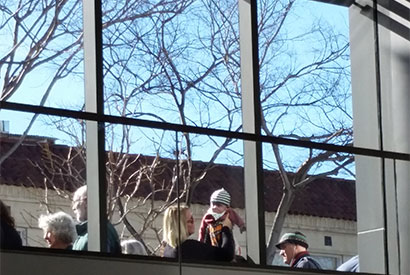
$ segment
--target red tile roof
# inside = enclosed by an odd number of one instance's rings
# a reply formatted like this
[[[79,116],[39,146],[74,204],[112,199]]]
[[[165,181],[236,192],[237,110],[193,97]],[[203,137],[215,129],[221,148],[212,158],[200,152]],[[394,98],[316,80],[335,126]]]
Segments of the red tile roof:
[[[53,182],[58,188],[72,192],[74,190],[85,182],[85,163],[80,157],[74,157],[69,163],[65,162],[69,153],[75,156],[75,149],[67,146],[54,144],[54,141],[43,137],[30,137],[0,166],[0,184],[44,188],[44,176],[53,177]],[[289,214],[295,214],[349,220],[356,220],[355,182],[351,180],[328,178],[321,178],[313,181],[300,191],[290,209]],[[224,187],[231,195],[231,206],[237,208],[244,208],[243,167],[215,164],[209,171],[192,195],[192,203],[208,204],[211,193],[215,190]],[[264,179],[265,210],[271,212],[276,211],[282,194],[282,185],[278,171],[264,170]],[[161,165],[154,176],[156,190],[160,190],[159,186],[171,186],[171,176],[175,161],[168,159],[161,159]],[[154,157],[129,155],[130,160],[137,159],[135,163],[126,169],[123,175],[114,182],[118,184],[122,183],[133,173],[145,164],[153,163]],[[15,142],[18,136],[1,134],[0,139],[0,153],[5,153]],[[146,196],[151,193],[152,188],[147,180],[142,182],[136,195],[141,196]],[[192,175],[197,175],[206,166],[204,162],[196,161],[193,165]],[[51,157],[44,148],[49,148],[52,153],[52,157],[62,157],[62,160],[55,162],[47,162],[46,159]],[[165,199],[167,191],[160,191],[155,194],[155,199]],[[131,182],[123,191],[129,193],[135,188],[135,182]],[[43,168],[48,166],[53,168],[59,173],[50,173]],[[71,176],[67,176],[66,170],[71,167]],[[44,174],[42,174],[39,167],[35,167],[35,163],[40,164]],[[47,181],[48,188],[54,187]]]

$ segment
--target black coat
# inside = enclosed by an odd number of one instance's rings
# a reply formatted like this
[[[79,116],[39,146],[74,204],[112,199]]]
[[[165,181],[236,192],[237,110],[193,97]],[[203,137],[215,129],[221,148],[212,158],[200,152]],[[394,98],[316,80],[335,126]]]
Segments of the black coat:
[[[302,253],[297,254],[291,266],[297,268],[320,269],[322,269],[319,263],[310,256],[308,252],[300,252]]]
[[[193,260],[216,261],[225,261],[229,262],[233,260],[235,252],[235,244],[233,238],[232,231],[227,227],[223,227],[222,232],[222,243],[221,247],[217,247],[195,240],[189,239],[183,242],[180,247],[178,247],[175,249],[169,248],[165,256],[170,257],[177,257],[179,248],[181,248],[181,256],[183,260]]]
[[[15,228],[14,228],[8,224],[1,220],[0,221],[0,248],[13,249],[14,249],[22,247],[22,241],[19,234],[18,233]]]

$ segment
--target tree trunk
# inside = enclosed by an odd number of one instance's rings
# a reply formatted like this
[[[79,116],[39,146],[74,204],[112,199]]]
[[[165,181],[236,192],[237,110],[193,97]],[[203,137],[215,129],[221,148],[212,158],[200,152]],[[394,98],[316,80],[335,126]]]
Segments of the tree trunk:
[[[295,197],[295,191],[293,188],[288,190],[284,190],[280,203],[276,212],[272,227],[270,234],[266,252],[267,258],[267,263],[268,265],[272,264],[276,251],[275,245],[278,241],[284,224],[285,218],[293,201]]]

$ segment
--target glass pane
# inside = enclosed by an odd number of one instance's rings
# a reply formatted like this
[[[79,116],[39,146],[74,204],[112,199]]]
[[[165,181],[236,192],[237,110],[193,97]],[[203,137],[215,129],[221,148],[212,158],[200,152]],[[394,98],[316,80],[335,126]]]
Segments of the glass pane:
[[[35,127],[43,130],[43,135],[29,135],[12,134],[4,132],[0,132],[1,152],[1,191],[0,198],[6,205],[10,206],[11,214],[14,218],[16,227],[21,236],[24,246],[63,248],[71,243],[75,238],[75,216],[72,210],[72,191],[86,183],[86,173],[84,144],[83,126],[83,121],[39,115]],[[56,229],[63,230],[61,237],[62,242],[55,242]],[[62,211],[66,214],[59,213],[59,219],[51,220],[49,214],[55,214]],[[20,117],[20,112],[10,112],[11,117]],[[55,224],[60,219],[63,223]]]
[[[115,2],[103,1],[104,16],[103,22],[105,109],[108,114],[151,120],[237,131],[241,124],[239,77],[238,1],[173,1],[172,5],[162,1],[152,1],[143,5],[137,1],[124,0]]]
[[[273,265],[294,266],[306,245],[315,262],[305,268],[315,268],[317,263],[324,269],[334,270],[347,258],[357,254],[357,226],[355,168],[353,155],[312,149],[268,144],[263,145],[264,164],[265,216],[268,247],[267,254]],[[280,243],[283,250],[279,250],[276,245]]]
[[[395,261],[398,254],[403,253],[398,242],[405,222],[408,216],[406,205],[410,162],[406,161],[350,154],[280,145],[264,144],[263,148],[264,164],[265,215],[268,246],[267,251],[268,259],[272,259],[272,265],[279,265],[306,268],[315,268],[317,262],[323,269],[353,271],[358,262],[356,257],[341,268],[340,265],[360,253],[360,271],[381,274],[388,264]],[[299,261],[306,249],[316,263],[311,265],[302,265]],[[398,267],[391,266],[392,270]]]
[[[352,143],[352,116],[350,76],[348,11],[346,7],[331,5],[317,1],[300,1],[296,2],[270,1],[260,0],[258,6],[260,73],[260,82],[263,123],[262,128],[262,134],[272,136],[281,136],[286,138],[344,145]]]
[[[47,1],[33,0],[13,1],[1,0],[0,5],[1,14],[0,34],[1,38],[0,55],[2,66],[0,74],[2,84],[1,100],[6,101],[44,106],[57,107],[81,111],[84,104],[84,78],[82,40],[83,29],[82,10],[82,1]],[[14,117],[7,118],[16,124]]]
[[[408,17],[404,16],[410,10],[398,1],[388,1],[380,6],[383,11],[378,19],[369,18],[363,12],[366,8],[372,13],[380,3],[374,3],[361,7],[351,7],[349,16],[352,28],[350,37],[351,69],[354,121],[354,146],[408,154],[401,159],[409,160],[409,146],[410,132],[408,127],[410,115],[408,104],[409,87],[408,72],[410,67],[409,58],[410,49],[409,38],[404,34],[408,32]],[[368,31],[373,29],[378,30],[385,30],[378,36],[376,32]],[[369,50],[371,44],[376,47]],[[374,24],[380,19],[379,25]],[[389,22],[387,25],[381,22]],[[386,45],[385,41],[390,41]]]
[[[230,238],[225,232],[232,232],[232,251],[235,255],[233,262],[244,262],[246,258],[246,233],[243,174],[243,144],[236,139],[184,133],[178,135],[178,145],[179,181],[184,195],[183,199],[189,206],[193,215],[195,229],[186,237],[203,242],[206,246],[202,247],[203,244],[187,243],[182,243],[182,260],[195,259],[193,260],[230,262],[233,255],[229,255],[229,242]],[[224,229],[227,216],[232,224],[232,230]],[[223,252],[209,252],[211,246],[218,247],[217,249],[227,249]],[[198,251],[192,251],[191,247],[197,247]]]
[[[171,131],[165,131],[115,124],[106,124],[106,133],[108,200],[108,213],[111,221],[115,226],[120,237],[123,254],[138,255],[161,256],[164,251],[162,244],[163,237],[162,224],[164,211],[171,205],[176,204],[178,192],[175,155],[176,150],[175,133]]]
[[[60,211],[67,213],[77,226],[79,236],[87,238],[84,234],[88,230],[83,226],[87,220],[85,204],[93,204],[89,198],[85,199],[85,190],[78,191],[78,188],[86,185],[91,188],[86,178],[86,156],[85,123],[80,120],[49,116],[39,116],[37,122],[40,126],[47,127],[47,136],[26,136],[19,147],[11,154],[11,149],[21,136],[2,132],[0,140],[3,161],[1,167],[1,191],[0,198],[11,207],[11,211],[16,220],[17,229],[23,235],[23,244],[28,246],[49,247],[48,226],[43,233],[44,223],[49,222],[50,214],[55,214]],[[123,245],[129,248],[123,252],[128,252],[137,245],[135,240],[139,240],[139,250],[133,250],[132,254],[147,255],[157,255],[162,238],[162,214],[166,206],[176,201],[175,178],[172,173],[176,162],[172,159],[175,149],[175,135],[168,132],[142,129],[134,127],[106,124],[106,138],[107,210],[109,224],[107,228],[108,252],[116,252],[121,250],[120,241],[129,241]],[[73,243],[73,250],[91,250],[90,246],[86,247],[83,241]],[[88,155],[88,158],[98,162],[97,157]],[[98,143],[95,135],[92,139],[90,143]],[[17,116],[19,112],[12,112],[12,116]],[[118,234],[118,242],[112,242],[117,238]],[[61,248],[51,244],[53,248]]]

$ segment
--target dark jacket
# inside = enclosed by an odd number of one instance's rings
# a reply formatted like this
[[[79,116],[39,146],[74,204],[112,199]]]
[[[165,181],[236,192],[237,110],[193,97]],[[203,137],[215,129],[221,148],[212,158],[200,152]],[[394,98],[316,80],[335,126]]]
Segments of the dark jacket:
[[[87,225],[88,225],[87,221],[85,221],[81,223],[76,225],[77,233],[78,237],[77,238],[74,242],[72,248],[72,250],[88,251],[88,234]],[[115,229],[112,225],[112,224],[108,222],[107,225],[107,252],[116,254],[120,254],[121,252],[121,248],[119,238],[117,233]]]
[[[291,267],[299,268],[318,269],[322,269],[319,263],[315,260],[309,255],[309,252],[305,251],[306,252],[301,252],[297,254],[291,264]]]
[[[22,247],[22,241],[19,234],[18,233],[15,228],[8,224],[2,220],[0,220],[0,248],[13,249],[14,249]]]
[[[189,239],[183,242],[181,246],[174,249],[175,248],[168,247],[164,256],[167,257],[177,257],[178,251],[181,247],[181,256],[183,260],[190,260],[219,261],[225,261],[229,262],[233,260],[235,252],[235,246],[233,238],[232,231],[227,227],[223,227],[222,232],[222,243],[221,247],[217,247],[195,240]]]

